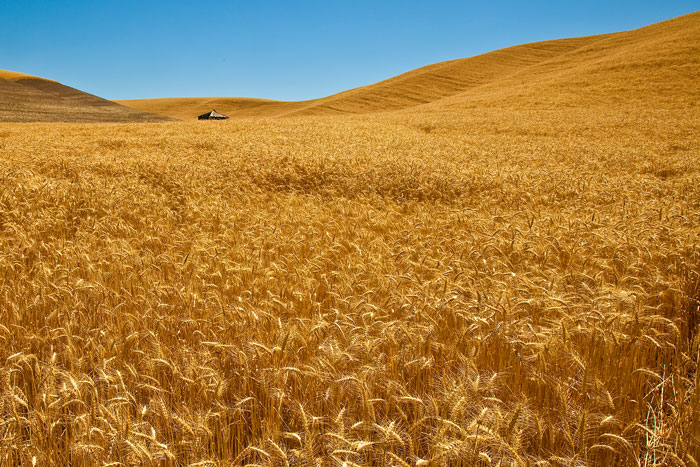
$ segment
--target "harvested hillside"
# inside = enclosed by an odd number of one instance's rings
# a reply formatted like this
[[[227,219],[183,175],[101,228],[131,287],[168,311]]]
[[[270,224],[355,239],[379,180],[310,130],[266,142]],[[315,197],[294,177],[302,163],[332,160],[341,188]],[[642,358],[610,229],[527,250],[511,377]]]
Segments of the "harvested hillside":
[[[196,118],[197,114],[216,107],[232,117],[273,117],[297,115],[332,115],[385,112],[424,106],[487,107],[512,108],[550,108],[556,106],[576,107],[607,106],[625,103],[666,108],[696,107],[700,97],[700,13],[694,13],[635,30],[603,35],[541,42],[516,46],[468,58],[433,64],[384,81],[315,100],[295,102],[270,101],[240,98],[189,98],[126,100],[117,102],[137,109],[183,119]]]
[[[169,120],[166,117],[135,110],[61,84],[57,82],[20,73],[0,70],[0,121],[11,122],[117,122],[160,121]]]

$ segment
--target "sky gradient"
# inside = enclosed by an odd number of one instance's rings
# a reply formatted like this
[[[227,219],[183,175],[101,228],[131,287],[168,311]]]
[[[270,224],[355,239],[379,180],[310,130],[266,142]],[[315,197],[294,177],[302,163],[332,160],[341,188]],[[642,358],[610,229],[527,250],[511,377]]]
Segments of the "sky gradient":
[[[363,0],[297,1],[177,1],[90,1],[52,2],[46,1],[0,0],[0,68],[37,75],[110,99],[194,96],[242,96],[289,100],[316,98],[379,81],[434,62],[470,56],[521,43],[628,30],[700,10],[700,0],[635,0],[571,2],[567,1],[367,1]]]

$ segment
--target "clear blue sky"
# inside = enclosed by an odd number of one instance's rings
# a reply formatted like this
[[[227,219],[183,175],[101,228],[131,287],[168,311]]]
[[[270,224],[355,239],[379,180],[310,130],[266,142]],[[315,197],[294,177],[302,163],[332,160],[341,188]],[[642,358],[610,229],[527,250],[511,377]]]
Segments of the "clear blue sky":
[[[50,1],[0,0],[0,68],[43,76],[110,99],[187,96],[243,96],[295,100],[319,97],[381,80],[430,63],[469,56],[520,43],[633,29],[700,9],[700,0],[485,1],[412,1],[320,0],[280,1],[236,0],[170,1],[92,0]]]

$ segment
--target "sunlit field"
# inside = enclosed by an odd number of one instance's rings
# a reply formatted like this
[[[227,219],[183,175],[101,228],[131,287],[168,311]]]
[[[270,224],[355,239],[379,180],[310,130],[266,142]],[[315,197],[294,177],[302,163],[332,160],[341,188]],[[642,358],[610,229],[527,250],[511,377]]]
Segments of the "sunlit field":
[[[4,465],[270,465],[470,466],[475,465],[696,465],[700,461],[699,312],[700,286],[700,117],[695,110],[647,111],[622,107],[616,110],[496,110],[247,121],[134,124],[1,124],[0,131],[0,464]]]

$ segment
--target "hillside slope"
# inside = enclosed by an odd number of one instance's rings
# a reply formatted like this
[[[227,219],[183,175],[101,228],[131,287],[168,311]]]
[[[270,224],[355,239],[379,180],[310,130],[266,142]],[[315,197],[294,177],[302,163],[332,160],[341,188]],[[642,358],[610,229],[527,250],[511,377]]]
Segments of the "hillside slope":
[[[700,98],[700,11],[632,31],[613,34],[557,57],[519,70],[515,73],[466,92],[422,107],[420,111],[433,110],[441,112],[449,108],[490,107],[545,108],[562,107],[614,108],[623,105],[630,107],[662,109],[697,108]]]
[[[198,115],[213,108],[232,117],[273,117],[287,115],[308,115],[385,112],[432,102],[493,81],[523,68],[557,56],[595,41],[605,36],[588,37],[550,41],[516,46],[473,57],[432,64],[377,83],[349,90],[330,96],[314,100],[291,102],[231,97],[171,98],[131,100],[118,100],[114,102],[143,111],[156,113],[182,119],[194,118]]]
[[[168,117],[148,113],[124,106],[78,90],[54,81],[11,71],[0,70],[0,121],[29,122],[50,122],[54,121],[75,122],[114,122],[159,121],[167,120]]]
[[[241,98],[188,98],[125,100],[116,102],[139,110],[187,119],[214,108],[233,117],[270,117],[296,115],[318,115],[374,113],[409,109],[423,111],[446,106],[506,106],[527,107],[613,105],[624,102],[647,106],[661,107],[695,106],[700,97],[700,11],[635,30],[588,37],[555,40],[515,46],[472,57],[429,65],[384,81],[315,100],[288,102]]]

